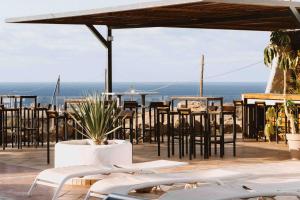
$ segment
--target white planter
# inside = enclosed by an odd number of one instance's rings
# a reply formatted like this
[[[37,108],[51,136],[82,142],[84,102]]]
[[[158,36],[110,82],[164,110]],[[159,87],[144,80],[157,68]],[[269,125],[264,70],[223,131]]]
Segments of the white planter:
[[[288,142],[289,149],[292,159],[297,160],[299,160],[300,158],[300,134],[286,134],[286,135]]]
[[[81,165],[110,165],[108,166],[115,165],[126,165],[132,163],[132,146],[130,142],[122,140],[117,140],[107,141],[110,143],[107,145],[90,145],[89,140],[74,140],[70,141],[59,142],[55,146],[55,167],[63,167]]]

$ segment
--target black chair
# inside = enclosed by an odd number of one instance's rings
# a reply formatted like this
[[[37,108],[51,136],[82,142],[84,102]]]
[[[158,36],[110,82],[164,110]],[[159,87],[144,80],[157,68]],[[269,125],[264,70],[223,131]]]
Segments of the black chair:
[[[207,129],[206,124],[207,116],[205,111],[193,111],[192,114],[192,129],[190,141],[190,159],[191,161],[192,157],[196,158],[196,145],[199,145],[200,147],[200,155],[203,155],[204,139]]]
[[[236,126],[236,107],[234,106],[223,106],[223,116],[228,116],[228,115],[232,117],[233,124],[232,125],[232,136],[230,137],[227,133],[224,139],[224,144],[232,144],[233,146],[233,155],[235,158],[236,154],[236,139],[237,135]]]
[[[117,136],[115,136],[119,139],[126,139],[126,130],[129,130],[129,139],[132,144],[133,144],[133,125],[134,111],[128,110],[122,110],[119,115],[118,118],[118,124],[122,126],[122,129],[121,129],[117,131]],[[126,122],[129,121],[129,127],[126,127]]]
[[[264,138],[265,143],[266,142],[266,138],[264,134],[264,130],[266,122],[266,118],[265,116],[266,110],[266,106],[265,102],[255,102],[255,126],[256,140],[257,142],[260,138]]]
[[[17,145],[18,149],[22,148],[21,143],[22,139],[21,138],[20,130],[19,126],[20,122],[20,109],[18,108],[6,108],[2,107],[1,109],[1,113],[2,125],[1,124],[2,130],[2,147],[4,151],[7,146],[8,148],[8,146],[9,141],[11,143],[11,147],[14,148],[14,145]],[[8,139],[9,137],[10,139],[10,140]]]
[[[211,154],[211,146],[213,143],[214,147],[214,151],[216,155],[217,153],[217,147],[219,144],[220,153],[220,157],[224,157],[224,125],[223,104],[223,98],[208,98],[207,101],[207,114],[208,124],[207,122],[208,128],[208,133],[207,131],[209,143],[209,147],[208,152],[209,150],[209,157]]]
[[[137,145],[139,141],[139,136],[138,119],[138,110],[139,106],[138,102],[134,101],[124,101],[123,108],[123,110],[131,111],[131,114],[130,115],[135,118],[135,126],[134,130],[135,132],[136,141]],[[134,126],[132,125],[130,124],[130,126]],[[133,121],[132,122],[133,124]]]
[[[2,147],[3,141],[2,142],[3,131],[3,114],[2,110],[4,109],[4,105],[0,104],[0,144]]]
[[[179,157],[180,159],[189,153],[189,149],[190,137],[192,130],[192,113],[190,108],[178,108],[177,110],[179,119],[179,123],[178,138],[177,138],[179,142]]]
[[[39,103],[36,109],[37,121],[37,125],[38,129],[37,130],[37,145],[39,146],[40,142],[42,147],[44,146],[44,138],[45,128],[45,123],[47,120],[47,110],[49,110],[45,107],[42,107]]]
[[[233,101],[234,105],[236,114],[237,117],[239,115],[237,115],[239,108],[241,111],[241,117],[242,123],[241,122],[242,127],[241,125],[242,133],[242,138],[243,140],[246,135],[245,129],[245,125],[244,114],[245,116],[244,102],[240,100],[235,100]]]
[[[162,142],[164,142],[163,137],[164,139],[164,134],[161,134],[161,126],[163,127],[165,121],[165,117],[166,117],[167,125],[167,145],[168,157],[170,157],[170,105],[165,105],[161,107],[157,107],[157,115],[156,120],[157,120],[155,124],[156,124],[156,134],[154,134],[158,137],[156,139],[158,146],[158,156],[160,156],[160,147],[161,139],[159,138],[162,138]]]
[[[149,107],[149,126],[150,127],[146,128],[145,133],[149,133],[149,142],[152,143],[152,137],[154,134],[154,139],[155,143],[157,140],[156,131],[157,113],[157,109],[158,107],[162,107],[164,106],[164,102],[150,102]],[[144,138],[145,141],[145,136],[143,136]]]

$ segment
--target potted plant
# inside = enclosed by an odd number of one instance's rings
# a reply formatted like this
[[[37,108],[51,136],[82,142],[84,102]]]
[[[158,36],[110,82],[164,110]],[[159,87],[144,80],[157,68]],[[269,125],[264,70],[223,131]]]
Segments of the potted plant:
[[[299,63],[299,51],[292,49],[292,42],[288,32],[279,31],[275,31],[271,33],[270,40],[270,44],[265,48],[264,53],[264,62],[266,66],[271,67],[274,62],[277,62],[277,67],[283,71],[283,103],[284,109],[283,109],[288,121],[290,122],[291,132],[286,135],[288,142],[290,153],[291,151],[292,158],[296,159],[300,159],[300,134],[297,134],[296,129],[295,118],[293,112],[293,103],[287,97],[287,75],[289,70],[295,70]]]
[[[132,163],[132,146],[130,142],[123,140],[108,140],[108,136],[122,127],[118,125],[117,121],[120,115],[120,111],[117,107],[115,102],[106,103],[104,96],[103,96],[96,93],[86,96],[85,100],[77,104],[71,105],[71,112],[68,113],[75,121],[78,127],[76,130],[88,139],[65,141],[60,142],[55,145],[55,167],[61,167],[81,165],[124,165]]]
[[[113,133],[118,130],[122,126],[116,126],[120,111],[117,109],[116,102],[113,101],[109,103],[105,103],[105,97],[96,93],[86,96],[85,100],[75,105],[71,105],[72,112],[70,112],[70,115],[81,128],[81,129],[76,130],[86,137],[90,139],[91,143],[96,145],[107,144],[107,136]]]

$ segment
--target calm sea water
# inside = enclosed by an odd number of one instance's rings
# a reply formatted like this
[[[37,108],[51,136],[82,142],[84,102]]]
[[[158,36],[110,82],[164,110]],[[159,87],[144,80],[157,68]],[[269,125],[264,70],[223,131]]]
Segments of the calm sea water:
[[[199,83],[195,83],[191,82],[192,83],[113,83],[113,91],[118,92],[123,92],[128,91],[132,88],[136,90],[149,91],[154,91],[160,94],[149,97],[146,101],[167,99],[171,96],[186,95],[186,96],[195,95],[199,95]],[[240,99],[242,93],[259,93],[264,92],[266,83],[227,83],[205,83],[204,88],[204,96],[223,96],[226,103],[236,99]],[[0,83],[0,94],[3,95],[11,94],[16,95],[37,95],[39,98],[39,102],[44,103],[50,103],[52,98],[56,83]],[[61,82],[61,92],[60,103],[66,98],[77,98],[90,92],[95,91],[103,92],[104,87],[104,83],[79,83]]]

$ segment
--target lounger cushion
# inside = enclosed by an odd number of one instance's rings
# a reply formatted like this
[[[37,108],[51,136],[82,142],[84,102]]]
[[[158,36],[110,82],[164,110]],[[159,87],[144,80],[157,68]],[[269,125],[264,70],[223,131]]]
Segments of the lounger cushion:
[[[108,177],[93,184],[90,190],[92,193],[103,194],[117,193],[120,194],[128,194],[131,190],[141,189],[149,187],[152,187],[160,185],[166,185],[178,183],[182,183],[207,182],[216,182],[219,180],[231,179],[241,177],[245,177],[246,174],[242,174],[237,172],[215,169],[217,170],[200,171],[196,172],[182,172],[172,173],[150,174],[141,174],[135,175],[123,174],[119,176],[115,177]]]
[[[57,168],[53,168],[42,171],[38,176],[38,179],[41,180],[47,181],[53,183],[59,183],[65,179],[69,177],[71,178],[84,176],[86,175],[90,175],[99,174],[111,171],[111,167],[97,166],[89,166],[84,165],[80,166],[64,167]]]

